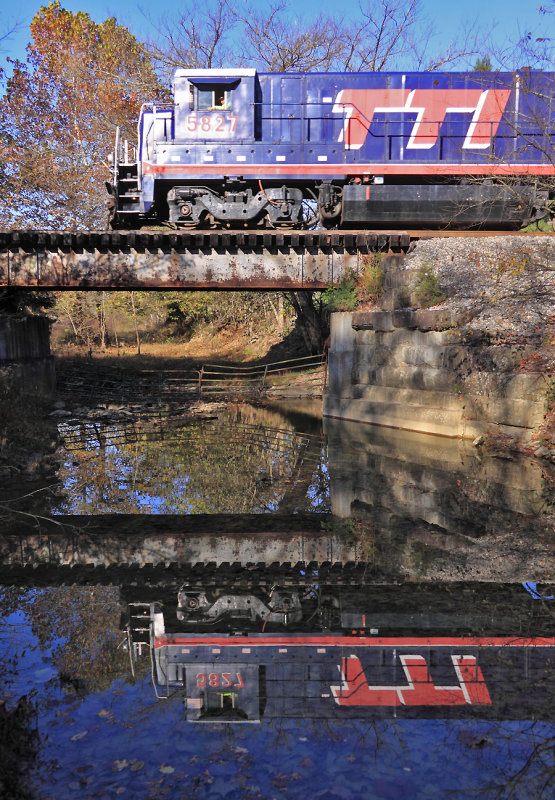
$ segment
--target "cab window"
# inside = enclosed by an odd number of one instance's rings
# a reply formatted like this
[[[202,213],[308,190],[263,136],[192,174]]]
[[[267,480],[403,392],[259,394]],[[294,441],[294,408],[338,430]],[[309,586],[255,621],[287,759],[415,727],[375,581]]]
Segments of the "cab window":
[[[198,93],[197,106],[199,111],[224,110],[231,110],[231,92],[227,90],[225,85],[212,84],[204,86],[198,88]]]

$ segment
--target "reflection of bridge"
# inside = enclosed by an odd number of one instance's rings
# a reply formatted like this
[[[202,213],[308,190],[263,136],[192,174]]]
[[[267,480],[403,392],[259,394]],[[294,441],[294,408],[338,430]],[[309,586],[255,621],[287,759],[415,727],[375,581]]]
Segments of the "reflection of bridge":
[[[0,231],[0,285],[15,285],[28,288],[85,289],[213,288],[254,289],[322,289],[339,280],[344,273],[357,267],[366,254],[376,251],[402,251],[409,247],[412,238],[406,233],[339,232],[317,231],[266,232],[248,231],[229,232],[215,231],[189,233],[167,231],[93,232],[49,232],[31,231]]]
[[[325,514],[270,514],[143,515],[111,514],[88,516],[57,516],[50,520],[42,518],[38,533],[33,521],[19,520],[13,534],[4,526],[0,537],[3,565],[48,564],[55,570],[61,567],[86,566],[101,568],[124,565],[133,566],[137,569],[154,565],[208,563],[240,563],[244,564],[298,562],[355,562],[357,546],[339,533],[323,530],[322,524],[327,518]]]

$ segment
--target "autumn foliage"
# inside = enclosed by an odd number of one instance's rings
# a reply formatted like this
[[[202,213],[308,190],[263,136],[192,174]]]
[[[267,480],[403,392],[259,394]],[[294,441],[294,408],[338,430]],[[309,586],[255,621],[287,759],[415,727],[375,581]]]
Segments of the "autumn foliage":
[[[0,103],[0,179],[4,202],[0,211],[0,223],[4,226],[62,228],[88,228],[104,225],[104,182],[109,176],[108,155],[113,145],[115,128],[120,125],[124,137],[136,140],[136,122],[143,98],[164,97],[148,56],[143,47],[126,28],[117,24],[113,17],[97,25],[87,13],[66,11],[57,1],[39,9],[31,24],[32,43],[27,48],[27,62],[13,62],[13,74],[6,82],[6,92]]]

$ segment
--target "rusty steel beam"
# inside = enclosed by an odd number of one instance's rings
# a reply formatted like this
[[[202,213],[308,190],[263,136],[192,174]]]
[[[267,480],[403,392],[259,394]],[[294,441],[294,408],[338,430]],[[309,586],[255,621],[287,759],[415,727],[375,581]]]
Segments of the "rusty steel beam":
[[[233,231],[180,232],[168,231],[52,232],[32,231],[0,231],[0,285],[47,289],[146,289],[169,288],[201,289],[322,289],[339,281],[345,272],[359,268],[365,255],[377,251],[403,251],[409,248],[412,238],[406,233],[339,232],[319,231],[265,232]]]

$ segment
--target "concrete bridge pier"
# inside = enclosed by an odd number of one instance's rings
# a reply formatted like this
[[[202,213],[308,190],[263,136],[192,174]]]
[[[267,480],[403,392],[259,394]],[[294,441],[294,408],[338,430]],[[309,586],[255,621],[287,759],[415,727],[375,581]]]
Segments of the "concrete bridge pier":
[[[16,384],[26,394],[48,398],[53,396],[55,389],[55,376],[54,359],[50,351],[50,321],[44,317],[16,314],[0,316],[0,381],[9,381],[10,385]]]
[[[501,357],[512,349],[510,344],[496,347],[497,360],[486,370],[483,365],[491,347],[462,342],[461,332],[465,314],[442,308],[417,310],[407,308],[391,311],[386,310],[334,313],[331,318],[331,342],[328,365],[328,392],[324,400],[324,416],[453,438],[473,439],[485,435],[503,436],[514,444],[529,445],[543,421],[546,401],[547,383],[541,374],[522,374],[509,368],[505,372],[497,367]]]

